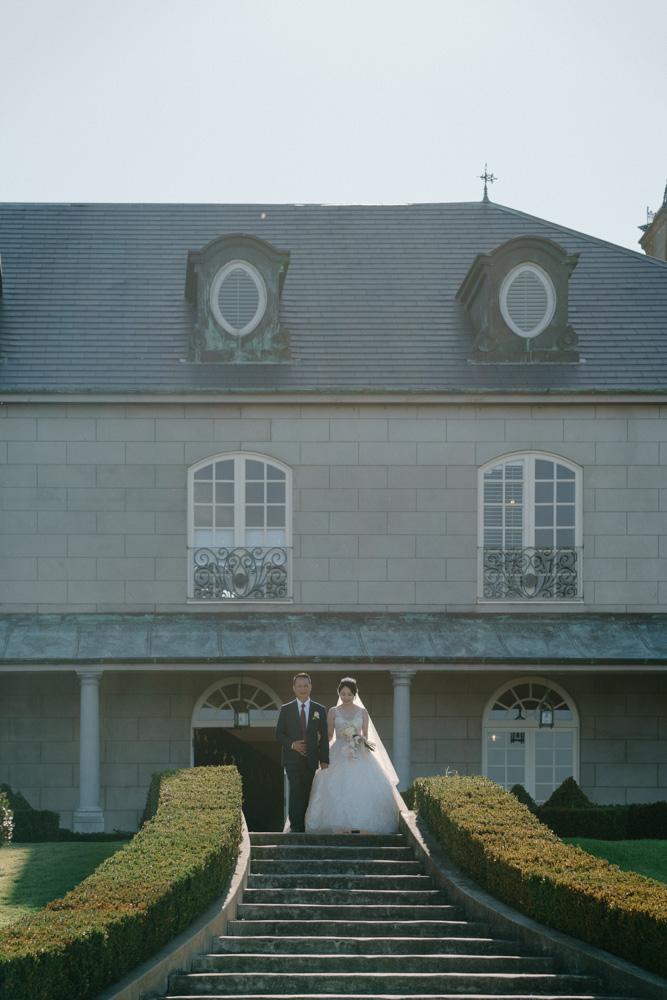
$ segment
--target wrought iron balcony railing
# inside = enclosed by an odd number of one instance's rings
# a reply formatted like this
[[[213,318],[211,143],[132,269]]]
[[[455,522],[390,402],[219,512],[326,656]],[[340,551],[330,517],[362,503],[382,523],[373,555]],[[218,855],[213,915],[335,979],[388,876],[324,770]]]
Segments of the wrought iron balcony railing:
[[[581,552],[579,548],[529,548],[520,549],[480,549],[480,578],[482,582],[481,595],[483,600],[513,601],[518,600],[576,600],[582,596],[581,578],[580,574]]]
[[[234,600],[256,601],[277,600],[289,600],[291,596],[290,549],[277,547],[200,548],[189,550],[190,556],[191,583],[190,596],[197,600],[219,601]]]

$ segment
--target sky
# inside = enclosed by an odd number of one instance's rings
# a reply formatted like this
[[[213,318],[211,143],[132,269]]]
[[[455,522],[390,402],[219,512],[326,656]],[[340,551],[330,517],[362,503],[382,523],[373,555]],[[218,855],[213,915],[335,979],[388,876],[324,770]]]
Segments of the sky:
[[[497,179],[488,187],[491,200],[635,250],[647,209],[659,209],[667,180],[667,59],[667,2],[663,0],[235,0],[0,0],[0,201],[117,202],[383,203],[476,201],[482,198],[484,164]]]

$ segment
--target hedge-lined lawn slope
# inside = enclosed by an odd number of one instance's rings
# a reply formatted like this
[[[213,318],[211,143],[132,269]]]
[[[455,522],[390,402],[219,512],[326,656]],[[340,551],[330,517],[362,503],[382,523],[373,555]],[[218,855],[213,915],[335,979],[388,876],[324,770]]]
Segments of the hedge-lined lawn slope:
[[[14,844],[4,847],[0,855],[0,927],[41,909],[45,904],[62,896],[85,878],[108,857],[126,845],[126,841],[98,843],[74,843]]]
[[[489,892],[534,919],[615,954],[660,975],[667,976],[667,889],[660,883],[635,873],[625,872],[562,841],[512,795],[485,778],[454,776],[418,779],[413,786],[415,804],[428,827],[455,863]]]
[[[613,841],[578,838],[567,838],[566,842],[580,847],[586,852],[599,858],[603,858],[624,871],[635,872],[663,883],[667,890],[667,840]]]
[[[21,919],[0,930],[0,995],[17,1000],[88,1000],[160,949],[220,895],[233,870],[242,834],[241,779],[235,767],[212,767],[166,772],[154,776],[149,794],[145,822],[136,837],[63,898],[52,902],[33,916]]]

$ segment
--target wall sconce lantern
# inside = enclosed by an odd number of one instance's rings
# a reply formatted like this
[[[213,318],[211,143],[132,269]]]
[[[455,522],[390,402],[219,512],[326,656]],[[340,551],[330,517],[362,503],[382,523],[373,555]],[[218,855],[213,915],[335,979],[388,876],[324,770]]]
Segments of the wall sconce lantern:
[[[552,704],[545,698],[540,705],[538,710],[539,728],[553,728],[554,724],[554,710]]]
[[[246,728],[250,726],[250,717],[249,706],[244,702],[236,702],[234,706],[234,728]]]

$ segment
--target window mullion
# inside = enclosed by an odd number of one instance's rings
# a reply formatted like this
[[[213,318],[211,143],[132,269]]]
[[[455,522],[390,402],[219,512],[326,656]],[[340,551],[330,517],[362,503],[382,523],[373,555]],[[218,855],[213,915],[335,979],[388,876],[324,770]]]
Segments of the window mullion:
[[[524,548],[530,547],[534,547],[535,539],[535,463],[533,458],[526,456],[524,461],[525,477],[525,495],[524,518]]]
[[[242,456],[235,456],[234,461],[234,544],[238,547],[245,547],[245,458]]]
[[[526,729],[526,754],[525,759],[526,773],[526,789],[531,796],[535,797],[535,771],[536,763],[535,758],[536,754],[535,741],[535,729]]]
[[[292,479],[292,473],[286,474],[285,483],[285,544],[290,549],[292,545],[292,522],[293,518],[292,495],[293,486]]]
[[[188,547],[194,547],[194,472],[191,468],[188,472],[187,494],[188,498],[187,511],[187,543]]]

